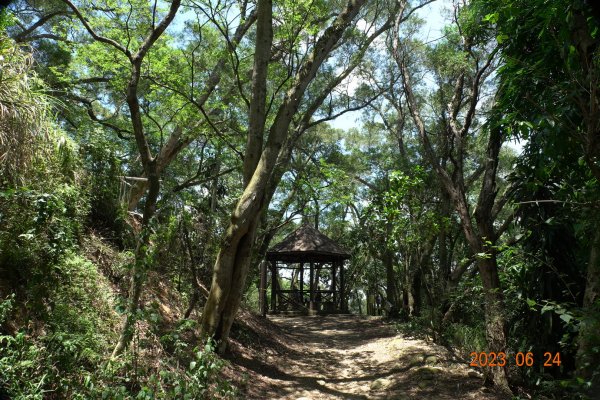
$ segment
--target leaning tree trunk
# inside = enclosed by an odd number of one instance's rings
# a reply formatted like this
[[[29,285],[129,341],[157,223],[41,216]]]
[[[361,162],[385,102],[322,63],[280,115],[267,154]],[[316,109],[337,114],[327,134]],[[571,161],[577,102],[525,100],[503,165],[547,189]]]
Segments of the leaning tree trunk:
[[[230,244],[222,247],[215,265],[215,272],[211,289],[202,318],[203,332],[213,332],[212,338],[219,344],[218,351],[222,353],[225,349],[229,332],[240,304],[247,275],[256,229],[256,223],[252,223],[245,228],[232,232]],[[239,237],[242,231],[248,230]],[[218,290],[211,290],[214,286]]]
[[[143,61],[148,52],[174,19],[182,0],[172,0],[168,12],[160,22],[154,26],[143,40],[135,52],[128,46],[124,46],[112,39],[98,35],[78,8],[69,0],[62,0],[96,42],[106,44],[126,56],[130,65],[130,75],[126,90],[126,100],[129,110],[135,140],[144,171],[148,178],[149,190],[147,201],[144,210],[141,231],[136,247],[135,260],[133,268],[130,295],[127,313],[118,342],[113,352],[113,357],[122,352],[131,340],[140,296],[148,263],[147,259],[150,230],[150,222],[154,215],[160,188],[159,173],[157,160],[153,155],[145,134],[138,94],[138,89]]]
[[[150,49],[174,19],[180,5],[181,0],[173,0],[170,6],[168,14],[163,18],[157,26],[152,29],[134,55],[117,44],[115,46],[125,53],[129,58],[131,66],[131,73],[126,92],[126,101],[130,112],[130,116],[136,144],[148,182],[149,187],[147,199],[144,208],[141,231],[136,248],[134,265],[132,271],[130,294],[128,301],[127,314],[123,322],[120,337],[112,353],[112,357],[119,355],[128,345],[133,337],[138,305],[146,275],[150,262],[148,258],[151,223],[155,213],[160,189],[160,173],[157,158],[152,156],[151,149],[145,134],[138,95],[138,88],[143,60]],[[89,27],[78,11],[74,9],[86,27]]]
[[[278,153],[285,138],[284,132],[279,131],[269,137],[267,148],[263,151],[263,140],[266,117],[266,100],[268,65],[270,59],[273,36],[272,21],[272,0],[259,0],[257,6],[257,20],[256,41],[252,79],[252,98],[249,108],[249,127],[243,165],[243,173],[244,191],[235,209],[223,243],[215,263],[211,288],[202,317],[202,335],[210,336],[219,343],[218,352],[224,352],[229,332],[241,300],[248,271],[257,228],[264,205],[267,185],[273,170]]]
[[[218,352],[224,351],[231,326],[241,300],[250,262],[258,221],[257,217],[262,211],[265,186],[268,175],[264,167],[255,176],[255,177],[246,188],[235,209],[227,232],[214,266],[213,277],[210,292],[202,314],[201,327],[204,337],[210,337],[219,343]]]
[[[281,147],[286,140],[291,122],[298,109],[307,87],[314,78],[319,68],[335,47],[342,36],[366,0],[349,0],[345,9],[325,31],[317,41],[312,51],[300,68],[292,85],[277,113],[269,130],[267,141],[263,149],[262,140],[264,129],[265,115],[260,115],[265,98],[264,86],[267,74],[262,74],[256,68],[266,68],[270,52],[269,34],[272,35],[271,26],[272,9],[270,0],[260,0],[258,4],[257,32],[253,84],[253,98],[249,116],[251,129],[248,133],[248,140],[244,162],[244,182],[246,186],[233,212],[230,223],[214,266],[213,278],[209,296],[202,315],[201,326],[202,337],[219,340],[218,351],[224,351],[231,326],[240,303],[248,271],[257,229],[263,209],[267,204],[267,186],[272,177]]]

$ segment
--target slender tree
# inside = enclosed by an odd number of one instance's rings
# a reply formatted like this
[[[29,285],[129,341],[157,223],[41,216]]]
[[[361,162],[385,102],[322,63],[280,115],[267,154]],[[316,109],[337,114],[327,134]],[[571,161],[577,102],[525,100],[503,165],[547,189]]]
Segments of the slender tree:
[[[69,0],[63,0],[80,22],[93,40],[104,44],[109,48],[124,56],[129,65],[129,78],[125,86],[126,100],[130,115],[131,127],[145,174],[148,180],[149,191],[144,208],[142,217],[141,232],[137,240],[134,264],[131,273],[131,283],[127,309],[121,330],[121,334],[113,352],[113,356],[117,356],[126,348],[133,336],[138,305],[143,286],[145,274],[149,266],[147,258],[148,252],[151,221],[156,211],[156,206],[160,189],[160,172],[158,168],[157,157],[153,155],[145,131],[142,116],[138,91],[143,62],[149,51],[173,20],[180,6],[180,0],[173,0],[170,5],[169,10],[159,23],[153,26],[135,51],[130,50],[129,41],[125,46],[116,40],[98,33],[78,7]]]
[[[497,50],[488,44],[480,45],[460,24],[459,14],[465,10],[457,9],[455,15],[457,42],[460,46],[454,50],[464,56],[464,62],[459,69],[454,70],[451,97],[442,112],[444,123],[437,133],[451,143],[454,150],[451,156],[452,168],[445,168],[439,163],[441,158],[432,141],[429,129],[423,117],[422,107],[415,92],[413,78],[407,66],[407,51],[400,45],[399,26],[395,27],[392,42],[392,54],[401,71],[404,92],[413,122],[420,136],[425,158],[435,171],[442,186],[452,203],[460,219],[463,233],[472,253],[477,256],[477,264],[485,295],[486,336],[490,352],[506,352],[507,344],[503,297],[498,270],[495,245],[510,221],[498,228],[494,223],[507,200],[506,196],[498,199],[497,178],[499,154],[503,141],[503,135],[499,128],[492,127],[487,133],[487,147],[485,152],[483,176],[475,210],[472,210],[467,197],[466,182],[469,178],[466,173],[465,162],[469,150],[468,141],[475,127],[483,86],[495,67]],[[490,367],[489,379],[499,390],[510,393],[505,367]]]

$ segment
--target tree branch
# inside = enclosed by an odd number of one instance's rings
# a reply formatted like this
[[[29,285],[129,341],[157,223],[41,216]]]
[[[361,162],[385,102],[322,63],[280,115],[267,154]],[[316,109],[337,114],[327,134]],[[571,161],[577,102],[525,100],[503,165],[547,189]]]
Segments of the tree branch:
[[[504,233],[511,225],[515,217],[515,213],[513,211],[508,217],[496,231],[495,233],[495,237],[493,241],[495,243]]]
[[[178,185],[173,188],[172,192],[175,193],[187,188],[203,184],[219,177],[230,173],[236,170],[236,167],[233,167],[226,170],[220,172],[210,177],[198,180],[194,180],[199,176],[199,172],[193,177]]]
[[[123,133],[132,134],[132,132],[128,130],[122,128],[101,118],[96,115],[93,109],[93,101],[83,97],[72,94],[67,94],[67,97],[72,99],[81,103],[85,106],[88,116],[94,121],[114,131],[120,139],[126,140],[130,140],[132,138],[123,136]]]
[[[177,12],[181,2],[181,0],[172,0],[171,5],[167,14],[155,28],[151,32],[146,38],[143,43],[138,50],[132,57],[132,62],[136,63],[137,62],[141,63],[146,54],[155,42],[162,34],[173,20]],[[67,1],[69,0],[62,0]]]
[[[69,15],[62,11],[56,11],[45,15],[41,17],[34,23],[30,27],[26,28],[15,36],[14,39],[17,42],[23,42],[27,41],[36,40],[33,38],[27,38],[27,36],[40,27],[48,21],[53,18],[60,15]],[[41,35],[37,35],[35,38],[40,38],[47,35],[50,36],[54,36],[56,35],[45,34]]]
[[[120,44],[114,40],[100,35],[96,33],[89,23],[82,14],[80,10],[69,0],[62,0],[75,14],[80,21],[91,36],[97,41],[110,45],[124,54],[131,60],[131,53],[124,47]]]
[[[471,88],[471,96],[470,101],[469,108],[465,117],[465,121],[460,131],[460,136],[464,137],[470,128],[475,114],[477,105],[479,98],[479,92],[481,88],[481,82],[482,78],[490,66],[499,50],[499,47],[496,47],[489,55],[485,63],[477,72]],[[455,115],[454,117],[451,119],[455,119]]]

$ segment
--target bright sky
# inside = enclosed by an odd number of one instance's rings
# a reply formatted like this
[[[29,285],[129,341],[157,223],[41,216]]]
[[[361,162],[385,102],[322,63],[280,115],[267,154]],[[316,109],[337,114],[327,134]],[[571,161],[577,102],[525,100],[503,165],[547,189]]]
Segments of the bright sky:
[[[441,36],[440,32],[446,23],[444,21],[444,7],[449,7],[452,3],[448,0],[438,0],[424,7],[417,12],[418,16],[424,20],[425,22],[422,33],[422,39],[428,41],[433,40]],[[336,128],[347,130],[354,127],[359,127],[360,129],[361,123],[360,121],[361,111],[350,112],[343,115],[332,121],[331,125]]]
[[[450,10],[452,10],[452,0],[438,0],[420,9],[416,14],[425,21],[421,35],[421,39],[426,42],[433,41],[442,37],[442,28],[449,23]],[[362,124],[360,120],[361,114],[360,110],[353,112],[349,112],[337,118],[330,123],[333,127],[345,130],[352,128],[360,128]],[[505,144],[512,149],[521,154],[524,143],[519,143],[512,141]],[[354,86],[351,81],[350,87]]]

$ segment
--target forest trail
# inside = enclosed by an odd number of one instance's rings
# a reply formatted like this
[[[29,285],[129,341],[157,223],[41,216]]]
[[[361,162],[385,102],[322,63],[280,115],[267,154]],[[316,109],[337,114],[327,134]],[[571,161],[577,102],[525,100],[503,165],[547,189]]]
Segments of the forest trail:
[[[421,340],[405,338],[395,333],[393,328],[381,318],[341,315],[307,317],[268,317],[287,338],[284,352],[268,350],[257,358],[237,361],[254,373],[247,384],[246,398],[307,400],[314,399],[500,399],[503,398],[482,387],[482,377],[474,371],[470,370],[463,360],[457,360],[444,348]]]

